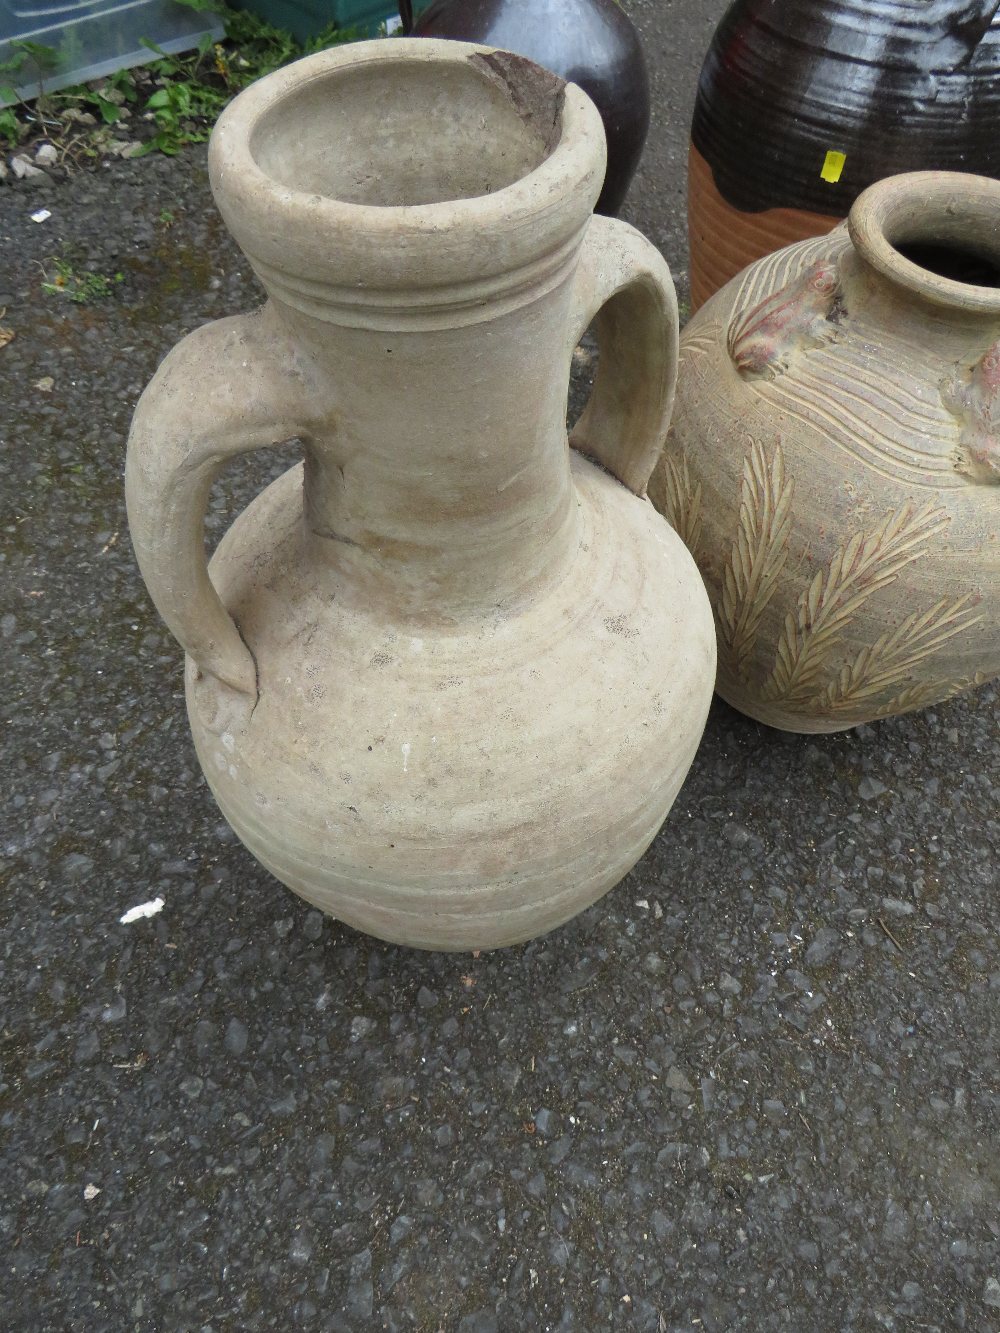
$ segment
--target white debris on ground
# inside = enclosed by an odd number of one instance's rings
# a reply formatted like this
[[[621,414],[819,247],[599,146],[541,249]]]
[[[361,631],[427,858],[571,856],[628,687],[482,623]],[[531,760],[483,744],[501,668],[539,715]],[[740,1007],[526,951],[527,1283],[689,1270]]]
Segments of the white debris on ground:
[[[165,901],[161,896],[132,908],[125,912],[120,918],[120,924],[126,925],[136,921],[149,918],[159,913],[165,905]]]

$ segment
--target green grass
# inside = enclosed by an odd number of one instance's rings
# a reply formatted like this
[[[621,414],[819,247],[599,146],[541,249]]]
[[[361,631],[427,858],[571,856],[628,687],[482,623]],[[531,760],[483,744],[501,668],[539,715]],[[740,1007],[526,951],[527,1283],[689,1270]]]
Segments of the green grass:
[[[77,304],[86,304],[105,299],[110,296],[115,285],[123,281],[123,274],[119,272],[109,276],[85,270],[77,271],[68,258],[54,258],[52,274],[47,273],[41,285],[44,293],[64,297]]]
[[[65,148],[69,163],[105,156],[124,138],[139,145],[131,154],[137,156],[156,151],[175,155],[184,145],[204,141],[225,104],[250,83],[301,56],[366,36],[362,30],[331,27],[304,43],[249,12],[232,10],[216,0],[177,0],[188,7],[220,16],[225,28],[225,39],[216,43],[206,36],[195,52],[173,56],[144,41],[154,58],[146,65],[116,72],[108,78],[50,93],[44,91],[45,78],[59,62],[57,49],[29,42],[13,43],[13,55],[0,65],[0,90],[6,99],[14,97],[14,83],[40,82],[42,90],[37,99],[0,110],[0,150],[9,151],[47,140]]]

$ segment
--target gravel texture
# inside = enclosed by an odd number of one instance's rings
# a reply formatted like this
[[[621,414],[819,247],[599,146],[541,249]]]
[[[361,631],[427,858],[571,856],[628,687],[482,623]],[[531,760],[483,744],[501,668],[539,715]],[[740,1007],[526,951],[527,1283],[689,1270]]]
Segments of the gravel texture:
[[[29,1333],[140,1330],[643,1330],[674,1333],[731,1330],[997,1330],[1000,1326],[997,853],[1000,740],[994,687],[928,712],[829,738],[783,737],[717,704],[691,775],[659,839],[622,886],[567,928],[525,947],[483,957],[420,955],[360,937],[311,911],[258,868],[223,824],[196,767],[183,712],[180,654],[150,608],[130,553],[121,494],[124,440],[136,397],[169,346],[201,321],[253,305],[256,284],[213,212],[201,149],[77,174],[71,180],[0,185],[0,320],[17,335],[0,353],[4,769],[0,917],[0,1283],[4,1327]],[[627,214],[661,245],[683,284],[683,159],[695,73],[722,0],[633,0],[653,65],[657,106],[653,140]],[[67,245],[81,267],[123,276],[108,300],[80,306],[40,292],[41,271]],[[235,469],[211,503],[212,536],[292,454]],[[159,898],[163,909],[121,925],[122,914]]]

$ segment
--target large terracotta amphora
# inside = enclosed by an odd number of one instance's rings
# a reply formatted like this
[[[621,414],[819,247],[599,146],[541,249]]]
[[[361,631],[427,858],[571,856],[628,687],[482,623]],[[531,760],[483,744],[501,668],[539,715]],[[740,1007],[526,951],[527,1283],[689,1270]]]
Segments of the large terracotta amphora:
[[[608,163],[605,181],[596,206],[598,212],[614,216],[620,210],[641,157],[650,125],[650,97],[648,71],[638,31],[616,0],[434,0],[428,7],[422,5],[414,29],[415,35],[486,43],[527,57],[585,89],[602,114],[608,146]],[[411,4],[399,6],[405,24],[411,20]]]
[[[130,528],[141,569],[161,615],[187,651],[187,706],[199,758],[223,813],[259,861],[305,899],[360,930],[415,946],[474,950],[518,942],[562,923],[612,887],[640,857],[665,818],[694,755],[709,707],[716,658],[711,611],[693,560],[643,494],[668,424],[676,367],[676,300],[659,252],[627,225],[591,216],[606,164],[599,113],[579,89],[518,57],[450,41],[403,39],[344,47],[309,57],[252,85],[223,113],[210,142],[210,176],[221,213],[269,293],[263,310],[199,328],[170,353],[136,409],[126,470]],[[305,456],[239,516],[206,567],[202,520],[210,484],[229,459],[294,436]],[[571,351],[596,316],[602,357],[594,392],[568,448],[565,419]]]
[[[914,173],[881,181],[859,196],[848,219],[828,236],[790,246],[748,268],[706,303],[683,332],[678,397],[665,455],[650,486],[650,494],[694,552],[713,600],[719,631],[719,691],[730,703],[767,724],[797,732],[830,732],[934,703],[1000,674],[1000,181],[958,173]]]
[[[927,169],[964,171],[1000,177],[1000,0],[734,0],[717,29],[701,73],[693,122],[689,169],[689,220],[692,304],[695,309],[748,264],[787,244],[827,232],[844,217],[863,188],[889,175]]]

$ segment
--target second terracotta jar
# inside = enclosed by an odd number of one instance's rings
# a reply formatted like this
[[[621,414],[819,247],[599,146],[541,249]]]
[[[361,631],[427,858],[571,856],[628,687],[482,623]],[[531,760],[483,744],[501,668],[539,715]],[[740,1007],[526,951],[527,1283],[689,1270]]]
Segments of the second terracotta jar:
[[[683,333],[678,394],[665,454],[649,488],[651,496],[686,541],[706,579],[719,633],[719,693],[741,710],[772,726],[799,732],[829,732],[935,703],[1000,673],[1000,182],[957,173],[918,173],[881,181],[858,198],[848,220],[828,236],[795,244],[753,265],[705,304]]]
[[[1000,177],[1000,0],[734,0],[718,29],[702,69],[692,129],[689,184],[692,305],[695,309],[746,265],[786,244],[831,230],[866,186],[891,174],[925,169],[966,171]]]

